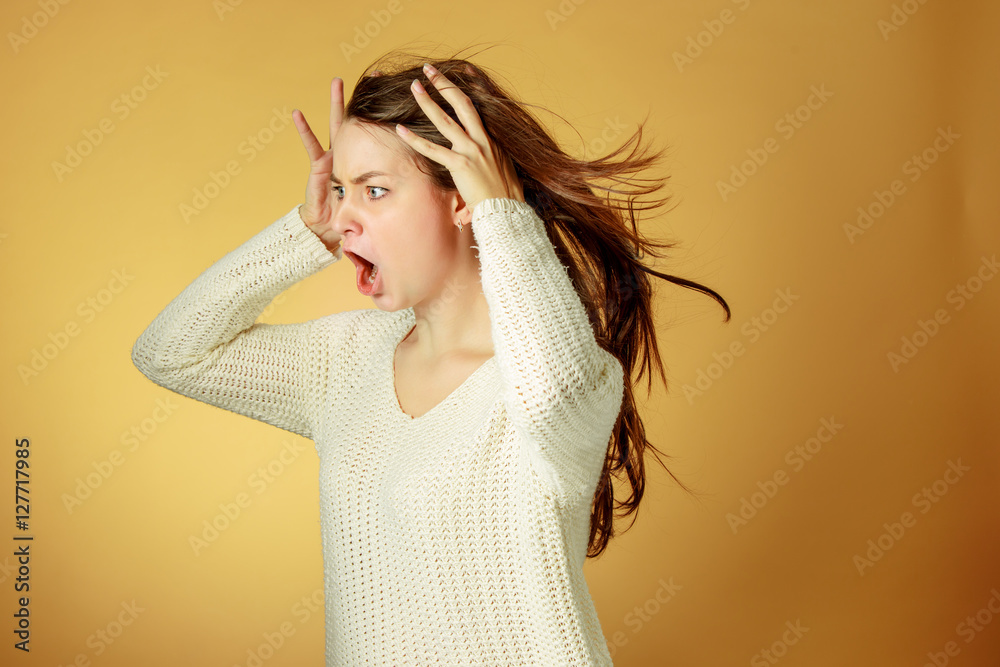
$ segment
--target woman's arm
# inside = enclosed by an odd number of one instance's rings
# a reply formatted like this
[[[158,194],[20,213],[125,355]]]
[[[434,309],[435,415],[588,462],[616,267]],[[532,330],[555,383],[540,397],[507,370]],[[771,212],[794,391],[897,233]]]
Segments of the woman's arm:
[[[544,223],[529,204],[509,198],[492,198],[476,203],[471,220],[481,263],[483,291],[489,306],[495,353],[503,379],[504,402],[515,425],[531,444],[541,474],[546,477],[556,493],[566,497],[586,492],[590,495],[602,469],[612,428],[619,414],[624,388],[623,368],[616,358],[598,345],[584,307],[544,228]]]
[[[153,382],[178,393],[259,420],[306,437],[312,437],[312,415],[325,383],[327,341],[314,334],[316,320],[302,323],[273,325],[254,322],[275,296],[297,282],[342,258],[339,244],[334,253],[302,222],[298,206],[208,268],[167,305],[135,342],[131,354],[134,365]]]

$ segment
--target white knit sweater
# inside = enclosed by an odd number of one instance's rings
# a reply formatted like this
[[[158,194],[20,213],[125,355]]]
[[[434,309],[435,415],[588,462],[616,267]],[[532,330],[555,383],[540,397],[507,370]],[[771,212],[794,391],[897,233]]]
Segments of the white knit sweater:
[[[392,312],[370,309],[341,312],[294,325],[254,323],[273,298],[297,282],[342,258],[341,248],[332,254],[303,222],[296,207],[206,270],[164,309],[134,343],[132,362],[153,382],[175,392],[282,428],[313,440],[320,458],[319,494],[324,563],[327,665],[611,665],[611,660],[583,573],[593,496],[623,396],[623,368],[616,358],[597,345],[583,305],[531,205],[511,199],[495,198],[477,203],[472,218],[495,353],[444,401],[416,419],[402,412],[395,393],[393,362],[396,346],[415,323],[413,308]]]

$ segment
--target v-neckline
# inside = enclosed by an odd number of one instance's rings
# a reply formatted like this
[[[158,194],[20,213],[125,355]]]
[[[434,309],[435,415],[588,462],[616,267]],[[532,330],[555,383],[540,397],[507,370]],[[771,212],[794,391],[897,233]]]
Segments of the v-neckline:
[[[401,318],[398,331],[394,335],[389,337],[389,347],[386,356],[388,367],[385,376],[389,378],[388,395],[391,410],[396,418],[401,419],[409,423],[421,423],[428,421],[455,404],[465,393],[472,390],[491,369],[495,367],[496,356],[491,356],[472,372],[462,383],[443,399],[427,411],[420,415],[415,417],[404,411],[400,403],[396,389],[395,357],[399,345],[402,341],[413,329],[415,322],[414,316],[410,316]]]

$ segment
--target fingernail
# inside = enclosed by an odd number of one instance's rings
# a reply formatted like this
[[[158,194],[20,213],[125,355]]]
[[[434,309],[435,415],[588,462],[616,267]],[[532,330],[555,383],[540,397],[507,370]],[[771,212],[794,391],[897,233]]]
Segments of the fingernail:
[[[426,72],[431,73],[436,72],[435,68],[428,63],[424,63],[423,67]]]
[[[414,80],[412,84],[411,84],[414,89],[419,92],[425,92],[425,90],[419,80],[415,79]]]

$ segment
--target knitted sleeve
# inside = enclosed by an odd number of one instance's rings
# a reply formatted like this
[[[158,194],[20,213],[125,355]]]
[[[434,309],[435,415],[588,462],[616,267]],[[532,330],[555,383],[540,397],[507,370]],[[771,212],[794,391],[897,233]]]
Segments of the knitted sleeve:
[[[492,198],[476,203],[472,217],[474,236],[478,245],[483,291],[489,307],[494,351],[502,378],[502,398],[516,429],[530,445],[529,457],[556,494],[565,498],[586,493],[591,496],[604,462],[611,432],[620,410],[624,387],[623,368],[616,358],[598,345],[583,304],[546,233],[543,221],[529,204],[508,198]]]
[[[322,369],[327,367],[321,356],[327,348],[314,333],[316,320],[302,323],[274,325],[254,322],[274,297],[297,282],[342,258],[341,247],[332,254],[298,216],[298,206],[208,268],[165,307],[133,344],[131,356],[134,365],[153,382],[176,393],[250,417],[311,439],[312,419],[323,380]]]

